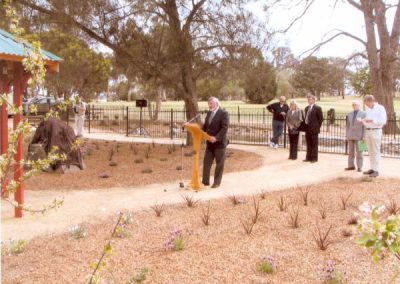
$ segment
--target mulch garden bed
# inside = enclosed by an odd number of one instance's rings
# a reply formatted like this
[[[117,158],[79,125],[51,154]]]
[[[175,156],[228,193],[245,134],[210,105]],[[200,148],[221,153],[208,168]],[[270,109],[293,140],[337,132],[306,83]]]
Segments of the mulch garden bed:
[[[127,281],[142,269],[147,270],[145,283],[323,283],[321,276],[322,266],[329,261],[335,261],[337,269],[346,273],[349,283],[389,283],[399,262],[389,255],[377,264],[372,262],[370,253],[355,243],[358,234],[356,225],[350,225],[349,221],[364,201],[376,204],[388,204],[391,199],[400,204],[399,184],[400,180],[390,179],[339,179],[331,182],[312,185],[310,189],[307,207],[302,203],[300,189],[291,189],[255,196],[256,200],[260,200],[260,209],[262,213],[249,236],[245,233],[244,225],[254,213],[253,197],[235,197],[239,204],[233,205],[233,196],[209,202],[211,215],[209,227],[203,224],[201,217],[208,205],[208,201],[199,201],[194,208],[187,207],[185,203],[165,207],[160,218],[151,209],[133,212],[133,223],[125,226],[127,237],[112,237],[113,253],[106,257],[106,265],[100,273],[104,283],[140,283]],[[101,224],[86,224],[88,234],[85,238],[75,239],[67,232],[63,234],[36,238],[30,241],[23,253],[15,256],[3,256],[2,261],[2,283],[85,283],[92,270],[89,264],[98,260],[105,244],[118,217],[117,213]],[[178,228],[182,230],[185,248],[181,251],[165,251],[164,246],[171,232]],[[328,239],[332,242],[324,252],[318,248],[313,238],[318,226],[324,232],[331,225],[333,226]],[[275,274],[263,274],[257,270],[257,265],[263,256],[272,256],[277,267]],[[299,209],[299,228],[291,227],[290,215]],[[282,196],[288,207],[285,211],[279,211],[278,202]],[[341,199],[345,199],[349,196],[346,210],[343,210]],[[326,218],[322,219],[320,214],[321,208],[325,208]],[[166,147],[159,147],[161,154]]]
[[[78,170],[64,174],[42,172],[35,175],[26,182],[26,190],[81,190],[96,189],[118,187],[135,187],[148,184],[170,182],[179,180],[186,181],[190,180],[193,162],[193,152],[191,147],[183,147],[183,168],[182,165],[182,157],[181,146],[176,144],[162,145],[164,144],[152,144],[124,143],[113,141],[99,141],[84,139],[82,146],[82,150],[84,153],[84,162],[87,168],[82,171]],[[262,157],[254,153],[227,148],[227,159],[225,163],[225,173],[229,172],[251,170],[262,166]],[[200,157],[200,170],[202,167],[202,156],[205,151],[202,151]],[[107,178],[99,178],[100,174],[110,176]]]

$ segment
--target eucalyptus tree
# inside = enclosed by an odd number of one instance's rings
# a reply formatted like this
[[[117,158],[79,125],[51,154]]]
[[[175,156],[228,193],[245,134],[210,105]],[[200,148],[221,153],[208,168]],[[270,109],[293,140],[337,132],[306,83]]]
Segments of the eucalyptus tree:
[[[126,71],[127,76],[139,77],[144,80],[152,80],[169,88],[173,88],[180,98],[185,102],[187,118],[197,115],[198,107],[197,102],[196,81],[204,71],[217,64],[245,43],[256,45],[264,44],[266,39],[253,16],[244,8],[250,0],[134,0],[127,1],[121,0],[91,0],[85,1],[73,0],[69,1],[55,0],[14,0],[14,2],[41,15],[50,24],[59,26],[74,27],[82,31],[81,36],[92,39],[113,51],[119,65],[123,66]]]

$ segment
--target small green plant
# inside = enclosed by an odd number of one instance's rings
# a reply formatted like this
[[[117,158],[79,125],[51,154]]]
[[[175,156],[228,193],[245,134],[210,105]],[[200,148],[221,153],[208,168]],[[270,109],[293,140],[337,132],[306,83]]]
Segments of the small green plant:
[[[88,233],[87,226],[83,224],[79,224],[75,226],[74,226],[69,229],[70,236],[75,239],[79,239],[87,237]]]
[[[264,274],[273,274],[275,273],[277,268],[274,260],[273,257],[269,256],[266,256],[262,258],[258,265],[258,271]]]
[[[113,236],[114,237],[123,238],[127,238],[129,235],[127,230],[126,229],[126,225],[125,225],[121,223],[115,230]]]
[[[133,275],[130,278],[127,283],[128,284],[138,283],[142,283],[147,279],[148,269],[146,266],[138,271]]]
[[[202,215],[201,217],[204,225],[207,226],[210,224],[211,211],[210,210],[211,204],[210,206],[210,202],[209,200],[208,205],[206,210],[202,209]]]
[[[133,213],[129,212],[125,213],[124,213],[121,220],[121,223],[125,225],[129,225],[134,223],[134,217]]]
[[[342,210],[346,210],[348,205],[348,203],[353,193],[354,192],[350,192],[348,195],[344,196],[343,195],[340,197],[341,201],[341,208]]]
[[[169,236],[167,240],[164,244],[164,249],[167,251],[181,251],[185,249],[185,244],[183,235],[183,231],[181,229],[177,228],[169,234]]]
[[[385,209],[385,205],[378,206],[370,205],[365,202],[359,208],[364,216],[361,220],[358,228],[361,234],[357,241],[358,244],[371,250],[372,257],[375,262],[379,261],[387,251],[392,254],[400,261],[400,216],[391,215],[387,217],[383,216]]]
[[[7,245],[2,245],[1,252],[1,256],[11,256],[20,254],[24,252],[28,243],[26,240],[13,240]]]
[[[150,168],[145,168],[147,169],[143,169],[142,172],[142,173],[146,174],[150,174],[154,171]]]
[[[161,216],[164,211],[164,204],[158,205],[160,204],[155,203],[154,205],[150,207],[155,213],[157,217],[161,217]]]
[[[134,163],[139,164],[144,162],[143,159],[136,159],[135,158]]]
[[[343,272],[338,269],[334,261],[328,261],[322,268],[320,272],[321,276],[321,280],[326,284],[344,284],[348,283],[346,272]]]

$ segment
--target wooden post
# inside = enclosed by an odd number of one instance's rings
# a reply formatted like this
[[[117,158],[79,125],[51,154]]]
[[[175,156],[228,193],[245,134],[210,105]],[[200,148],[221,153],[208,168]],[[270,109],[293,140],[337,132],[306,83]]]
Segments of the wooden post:
[[[20,163],[23,158],[23,135],[21,134],[18,138],[15,157],[14,176],[14,181],[20,181],[15,192],[14,197],[15,201],[18,203],[18,207],[15,208],[15,217],[20,218],[23,216],[23,212],[22,208],[24,204],[24,184],[21,180],[23,173],[23,165]],[[22,107],[23,91],[26,83],[23,72],[23,68],[22,63],[16,62],[14,64],[13,96],[14,104],[18,107]],[[22,122],[23,118],[21,113],[14,114],[14,130],[16,130],[18,124]]]
[[[6,154],[8,149],[8,115],[7,104],[5,103],[1,105],[1,122],[0,129],[1,143],[0,154]],[[7,84],[7,73],[6,65],[4,61],[0,61],[0,95],[8,94],[9,92],[9,87]],[[8,183],[7,179],[1,186],[1,190],[2,196],[6,197],[6,199],[9,195],[7,190],[6,190]]]

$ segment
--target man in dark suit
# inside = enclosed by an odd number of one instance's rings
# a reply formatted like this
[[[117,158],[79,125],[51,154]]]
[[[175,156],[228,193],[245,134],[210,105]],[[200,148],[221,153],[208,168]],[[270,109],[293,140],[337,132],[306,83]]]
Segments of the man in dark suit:
[[[216,188],[220,186],[224,169],[225,155],[225,149],[228,144],[227,133],[229,125],[229,117],[227,112],[220,108],[218,98],[211,97],[208,101],[209,111],[207,114],[203,128],[204,131],[211,136],[210,141],[207,141],[207,147],[206,147],[203,165],[203,170],[202,183],[207,186],[210,185],[210,171],[214,158],[216,161],[216,165],[214,177],[214,182],[211,188]]]
[[[310,162],[314,163],[318,161],[318,137],[323,121],[323,115],[321,107],[320,107],[315,104],[317,98],[313,95],[308,95],[307,97],[309,105],[305,109],[305,119],[306,129],[305,133],[307,150],[305,162]]]

